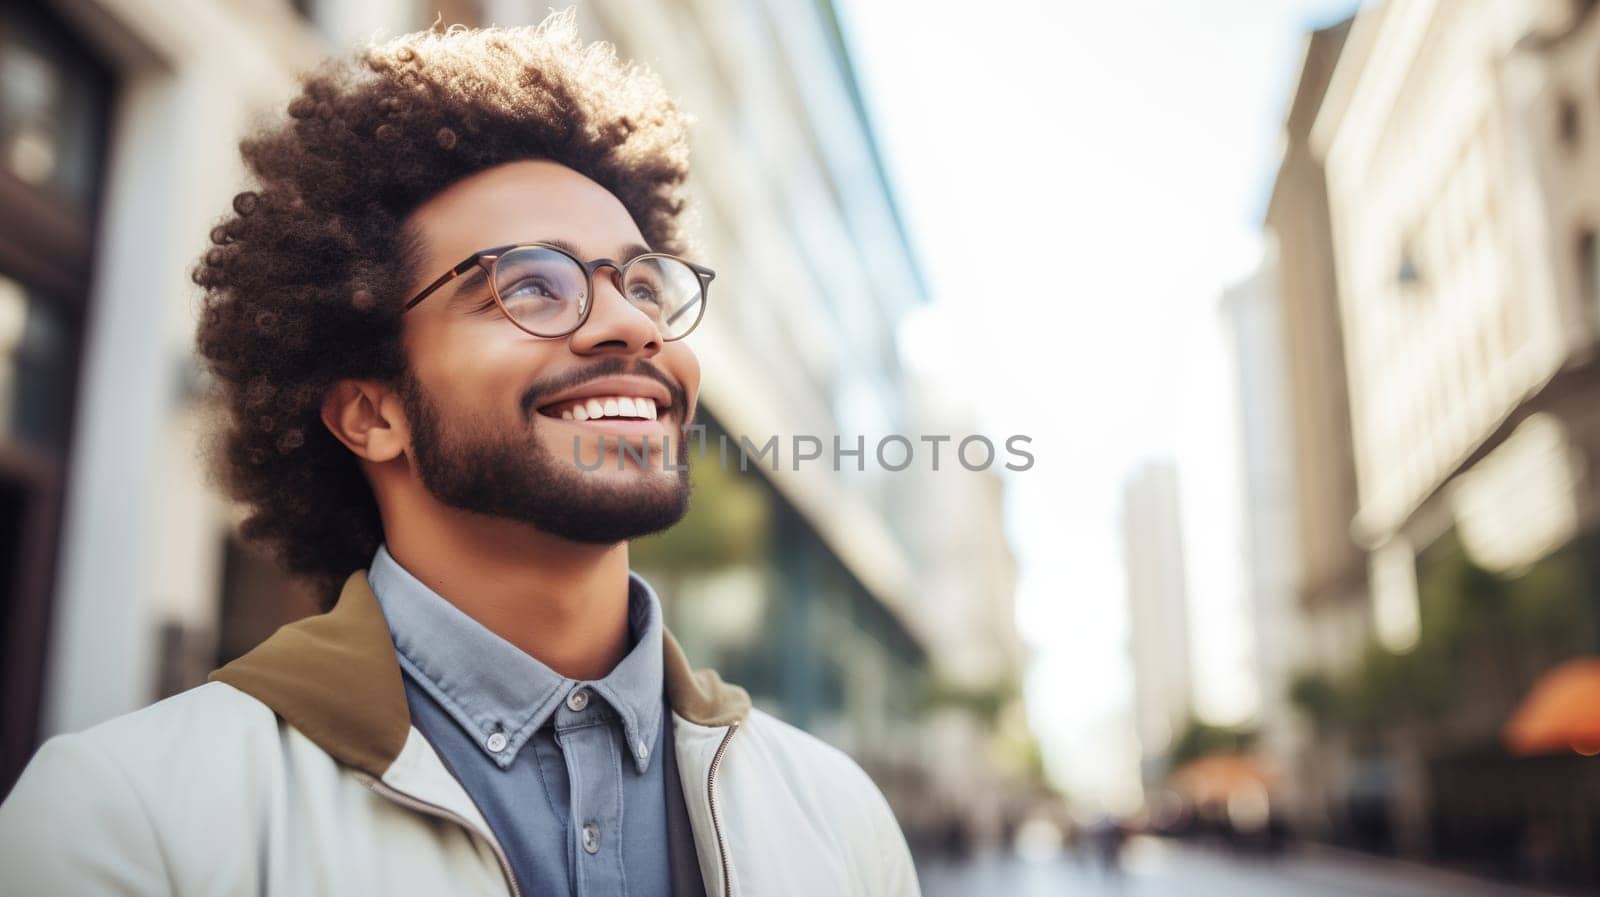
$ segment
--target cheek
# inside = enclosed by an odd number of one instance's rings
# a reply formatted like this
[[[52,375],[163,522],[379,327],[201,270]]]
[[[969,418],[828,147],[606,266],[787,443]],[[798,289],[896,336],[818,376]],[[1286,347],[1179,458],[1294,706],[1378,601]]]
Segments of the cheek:
[[[522,395],[548,361],[549,345],[536,343],[515,333],[505,334],[500,327],[461,326],[446,338],[437,341],[426,367],[431,371],[437,394],[464,406],[495,415],[505,412],[514,415],[519,414]]]
[[[684,391],[688,405],[692,408],[696,405],[701,375],[700,365],[697,356],[689,348],[678,343],[668,345],[668,351],[662,352],[662,368]]]

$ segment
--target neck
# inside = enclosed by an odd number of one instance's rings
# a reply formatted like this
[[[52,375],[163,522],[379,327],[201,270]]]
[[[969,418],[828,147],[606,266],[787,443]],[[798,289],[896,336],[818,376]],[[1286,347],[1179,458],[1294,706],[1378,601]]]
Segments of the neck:
[[[386,546],[393,557],[421,582],[487,628],[565,677],[584,680],[603,679],[628,652],[628,542],[596,546],[571,542],[525,525],[435,506],[422,513],[385,515]]]

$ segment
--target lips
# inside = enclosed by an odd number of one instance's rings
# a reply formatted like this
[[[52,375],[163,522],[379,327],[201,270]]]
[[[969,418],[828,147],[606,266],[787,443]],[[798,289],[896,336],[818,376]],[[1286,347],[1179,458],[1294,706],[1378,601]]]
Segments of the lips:
[[[653,420],[659,416],[655,399],[643,396],[618,395],[577,398],[549,404],[540,408],[540,413],[546,416],[572,420],[626,419]]]
[[[550,416],[561,417],[561,410],[575,410],[577,400],[599,399],[602,403],[602,413],[605,400],[627,398],[637,401],[640,397],[651,400],[659,414],[672,405],[672,394],[664,384],[651,377],[632,375],[596,378],[543,400],[538,407],[540,412]],[[550,410],[556,410],[552,416]]]
[[[653,437],[648,441],[664,446],[664,438],[673,433],[673,427],[670,422],[671,411],[657,409],[649,398],[612,396],[569,400],[541,407],[538,414],[552,422],[604,435]]]

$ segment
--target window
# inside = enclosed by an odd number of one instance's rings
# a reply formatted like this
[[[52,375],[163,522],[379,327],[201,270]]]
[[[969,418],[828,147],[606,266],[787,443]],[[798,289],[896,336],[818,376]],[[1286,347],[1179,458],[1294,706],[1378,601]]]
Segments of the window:
[[[1564,148],[1571,152],[1579,146],[1582,135],[1582,122],[1578,105],[1570,96],[1564,95],[1558,100],[1557,111],[1557,123],[1558,135]]]
[[[1579,297],[1586,316],[1595,330],[1600,333],[1600,240],[1593,229],[1585,229],[1579,236],[1578,247]]]
[[[1413,240],[1407,239],[1402,245],[1398,256],[1396,272],[1396,280],[1402,291],[1409,291],[1420,287],[1423,280],[1423,273],[1417,262],[1417,252]]]

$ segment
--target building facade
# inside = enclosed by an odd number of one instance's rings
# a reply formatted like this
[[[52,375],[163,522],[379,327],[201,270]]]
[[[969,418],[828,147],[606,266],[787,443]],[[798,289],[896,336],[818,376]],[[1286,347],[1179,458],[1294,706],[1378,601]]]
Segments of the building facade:
[[[1592,136],[1600,120],[1600,12],[1587,0],[1392,0],[1362,8],[1344,34],[1313,35],[1289,117],[1287,149],[1267,223],[1279,242],[1297,447],[1306,608],[1347,608],[1310,627],[1317,667],[1348,673],[1316,752],[1343,745],[1343,764],[1324,785],[1331,810],[1347,809],[1346,830],[1364,830],[1365,845],[1532,875],[1531,838],[1562,865],[1565,882],[1600,883],[1592,848],[1593,813],[1550,784],[1559,769],[1572,789],[1589,787],[1567,757],[1518,758],[1501,741],[1507,718],[1541,673],[1573,655],[1596,653],[1596,535],[1600,439],[1595,217],[1600,205]],[[1354,490],[1345,486],[1341,407],[1310,410],[1319,401],[1334,406],[1347,399]],[[1342,350],[1343,397],[1332,377],[1334,350]],[[1338,537],[1337,522],[1348,513],[1353,547]],[[1367,602],[1363,601],[1354,558],[1364,558]],[[1337,328],[1316,321],[1336,305]],[[1326,235],[1317,179],[1326,192]]]
[[[1298,75],[1285,118],[1282,155],[1264,223],[1276,270],[1274,287],[1280,324],[1292,491],[1294,550],[1298,562],[1297,591],[1300,661],[1289,673],[1292,681],[1311,675],[1330,677],[1346,674],[1358,661],[1373,632],[1365,554],[1352,535],[1357,496],[1343,335],[1325,174],[1321,158],[1310,145],[1310,132],[1352,23],[1347,20],[1307,34]],[[1348,777],[1349,756],[1336,739],[1308,739],[1284,766],[1299,787],[1300,797],[1290,808],[1297,829],[1326,837],[1333,831],[1340,808],[1337,797]]]
[[[1563,415],[1561,396],[1584,379],[1596,327],[1582,305],[1581,273],[1581,181],[1557,179],[1566,166],[1550,165],[1570,112],[1541,45],[1585,4],[1482,1],[1452,4],[1395,0],[1358,15],[1312,131],[1312,146],[1325,160],[1337,265],[1358,485],[1355,535],[1372,551],[1375,622],[1389,644],[1402,648],[1415,630],[1414,588],[1394,573],[1456,521],[1462,502],[1449,484],[1506,441],[1518,425],[1541,409]],[[1500,511],[1520,517],[1517,558],[1524,564],[1573,536],[1577,518],[1593,514],[1569,477],[1529,503],[1512,502]],[[1549,497],[1566,525],[1542,516]],[[1592,429],[1574,417],[1564,427],[1571,435]],[[1520,491],[1511,483],[1500,484],[1504,496]]]
[[[1171,460],[1148,461],[1131,474],[1124,486],[1121,521],[1127,601],[1130,621],[1130,646],[1134,675],[1134,725],[1140,748],[1140,773],[1148,797],[1167,780],[1167,753],[1194,713],[1187,582],[1184,556],[1177,467]]]
[[[1258,748],[1274,769],[1287,773],[1278,782],[1279,813],[1303,817],[1307,795],[1296,772],[1309,739],[1306,722],[1294,709],[1290,699],[1294,676],[1308,664],[1307,627],[1298,589],[1303,578],[1299,554],[1295,476],[1283,316],[1275,251],[1270,250],[1255,273],[1223,292],[1220,307],[1229,341],[1238,402],[1246,603],[1252,631],[1253,676],[1258,690]]]
[[[1285,122],[1284,150],[1265,219],[1268,240],[1275,257],[1275,286],[1283,335],[1283,358],[1293,467],[1296,550],[1300,563],[1299,598],[1308,620],[1306,651],[1319,668],[1339,668],[1354,656],[1370,627],[1364,554],[1351,535],[1357,502],[1343,335],[1323,164],[1309,144],[1310,130],[1350,27],[1349,20],[1307,35],[1301,68]]]

